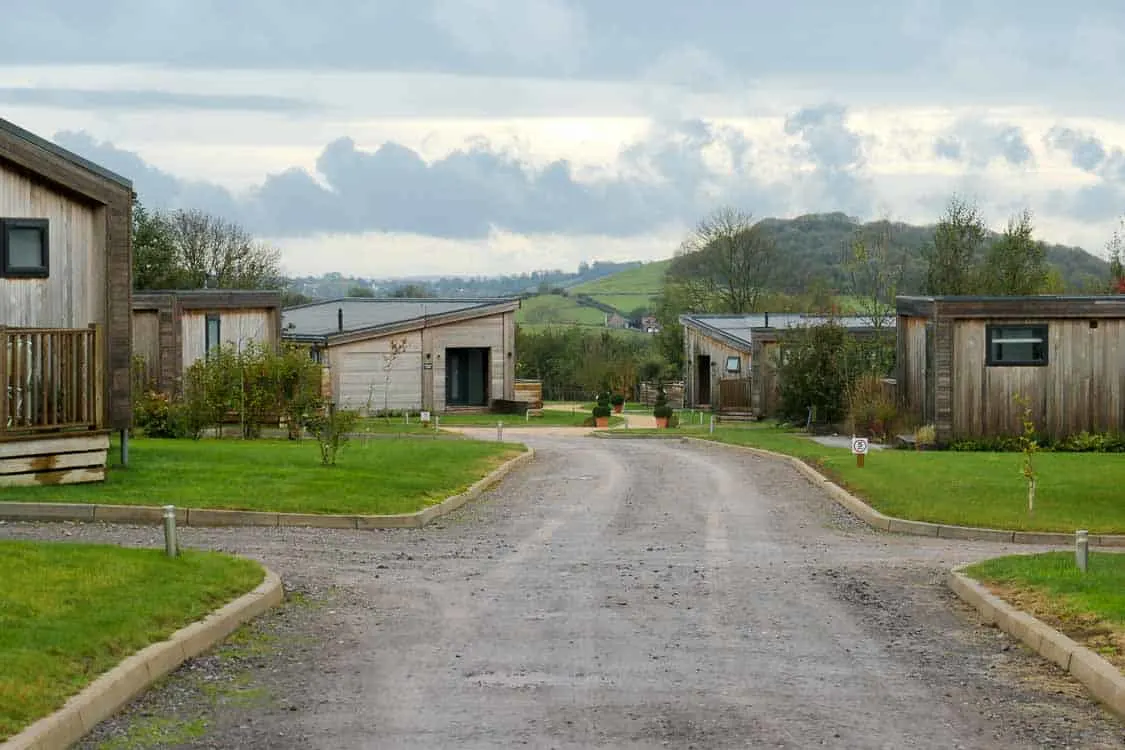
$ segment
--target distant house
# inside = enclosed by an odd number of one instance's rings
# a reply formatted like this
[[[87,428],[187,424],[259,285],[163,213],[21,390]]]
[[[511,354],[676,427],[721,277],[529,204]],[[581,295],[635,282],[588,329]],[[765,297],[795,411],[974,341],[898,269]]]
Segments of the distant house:
[[[369,411],[389,410],[422,410],[442,412],[454,409],[485,410],[497,399],[514,400],[515,388],[515,311],[520,307],[519,299],[432,299],[348,298],[287,308],[283,312],[282,339],[303,344],[328,368],[331,396],[337,405]]]
[[[898,324],[897,385],[902,410],[917,424],[934,424],[939,444],[962,438],[1019,434],[1022,430],[1022,410],[1015,397],[1027,398],[1036,427],[1052,436],[1063,437],[1084,431],[1097,432],[1125,431],[1125,296],[937,297],[899,297],[897,301]]]
[[[646,315],[641,318],[639,326],[642,331],[646,333],[653,334],[660,333],[662,328],[657,318],[651,315]]]
[[[132,182],[0,118],[0,486],[23,486],[104,480],[110,429],[127,430],[132,421],[130,312],[132,279],[131,256]]]
[[[142,360],[144,381],[157,391],[171,394],[179,391],[186,370],[218,346],[232,346],[240,352],[253,342],[274,347],[279,346],[281,323],[281,293],[277,291],[204,289],[198,290],[139,292],[133,294],[133,352]]]
[[[877,332],[869,317],[830,317],[785,313],[763,313],[738,315],[681,315],[679,319],[684,328],[685,405],[723,412],[750,413],[761,417],[775,414],[780,402],[777,368],[781,337],[787,331],[831,321],[861,336],[872,336]]]

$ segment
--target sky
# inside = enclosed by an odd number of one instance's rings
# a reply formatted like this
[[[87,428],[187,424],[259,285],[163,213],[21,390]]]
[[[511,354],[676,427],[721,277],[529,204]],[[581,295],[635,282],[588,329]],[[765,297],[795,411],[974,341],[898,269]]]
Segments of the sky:
[[[582,261],[670,258],[696,222],[719,207],[732,206],[759,217],[842,211],[858,218],[933,223],[953,193],[976,201],[994,229],[1023,208],[1032,210],[1041,239],[1081,246],[1100,256],[1125,212],[1125,99],[1117,95],[1125,69],[1125,3],[1078,0],[1062,5],[1036,0],[791,0],[787,3],[659,0],[264,0],[38,0],[0,0],[9,9],[0,28],[0,116],[131,179],[142,203],[154,209],[199,208],[237,221],[280,249],[286,273],[309,276],[333,271],[367,277],[445,274],[480,275],[575,267]]]

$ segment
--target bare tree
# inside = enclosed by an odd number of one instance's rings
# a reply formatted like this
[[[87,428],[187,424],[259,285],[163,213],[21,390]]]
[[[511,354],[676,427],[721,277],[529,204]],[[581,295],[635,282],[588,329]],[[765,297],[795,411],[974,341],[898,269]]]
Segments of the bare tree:
[[[855,233],[847,250],[843,265],[848,273],[850,290],[862,315],[878,333],[892,324],[896,308],[895,300],[906,269],[906,249],[896,250],[894,246],[891,221],[886,218],[879,222],[871,224]]]
[[[721,208],[700,222],[692,234],[680,247],[669,270],[669,278],[681,285],[692,307],[701,309],[716,308],[728,313],[742,313],[755,311],[766,288],[777,253],[776,244],[770,233],[749,214],[732,208]]]
[[[190,288],[277,288],[281,283],[279,251],[255,240],[249,232],[236,223],[194,209],[173,211],[166,219],[170,238],[176,249],[185,284]]]

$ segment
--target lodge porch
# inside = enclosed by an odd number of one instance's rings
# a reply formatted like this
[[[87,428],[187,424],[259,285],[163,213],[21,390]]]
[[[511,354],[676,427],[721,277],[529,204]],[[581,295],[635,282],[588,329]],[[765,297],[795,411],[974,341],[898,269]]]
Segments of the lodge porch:
[[[92,325],[86,328],[14,328],[0,326],[0,488],[104,481],[110,434],[105,427],[105,350],[100,326]]]

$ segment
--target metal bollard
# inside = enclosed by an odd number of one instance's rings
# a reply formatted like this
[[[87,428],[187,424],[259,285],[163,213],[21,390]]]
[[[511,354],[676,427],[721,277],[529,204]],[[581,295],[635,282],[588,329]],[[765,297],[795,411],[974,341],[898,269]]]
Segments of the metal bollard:
[[[1076,548],[1075,550],[1077,567],[1084,573],[1088,570],[1088,530],[1078,530],[1076,533]]]
[[[176,533],[176,523],[175,506],[166,504],[163,508],[163,519],[166,556],[176,558],[178,554],[178,547]]]
[[[710,418],[709,431],[712,435],[714,433],[715,427],[715,419],[713,414]]]
[[[497,441],[503,441],[503,422],[498,420],[497,425]]]

